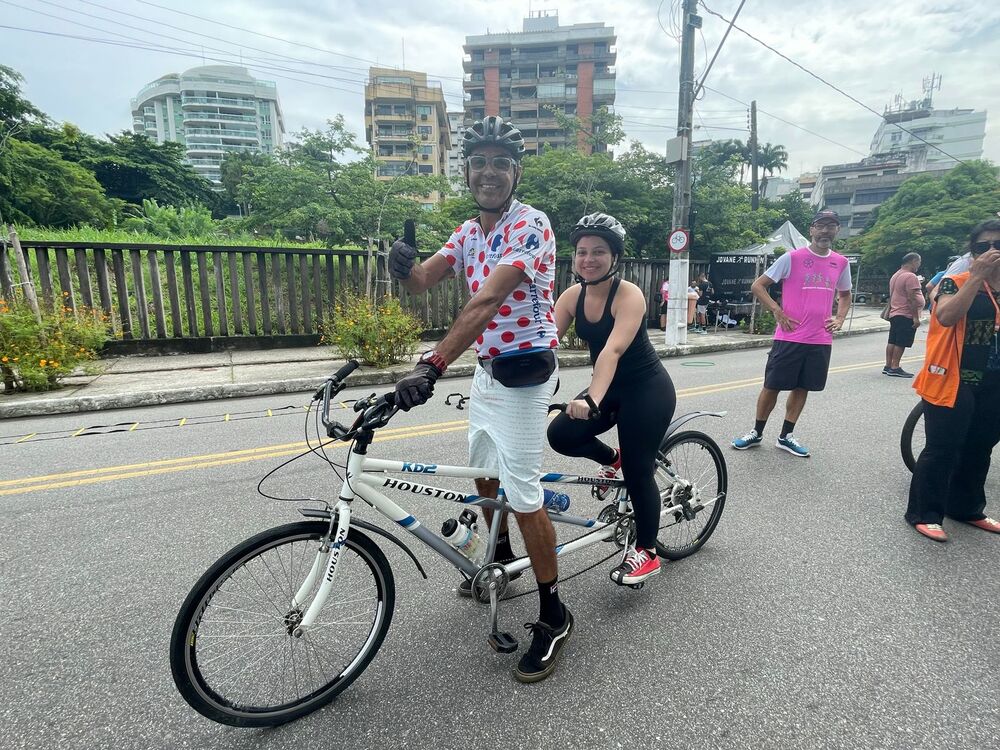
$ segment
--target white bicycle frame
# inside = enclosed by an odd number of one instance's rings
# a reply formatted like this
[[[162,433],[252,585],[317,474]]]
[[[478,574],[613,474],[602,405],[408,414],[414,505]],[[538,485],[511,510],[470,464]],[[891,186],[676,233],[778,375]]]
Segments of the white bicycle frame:
[[[323,580],[299,627],[304,632],[315,622],[326,601],[335,580],[341,549],[347,537],[351,522],[351,503],[359,498],[405,529],[450,562],[471,579],[483,566],[464,556],[441,537],[423,526],[414,516],[383,493],[383,488],[469,505],[508,510],[506,501],[432,486],[416,480],[431,476],[473,479],[498,479],[495,473],[483,468],[376,459],[352,450],[348,461],[347,472],[334,512],[336,523],[331,542],[319,550],[310,572],[293,600],[293,606],[302,606],[321,574]],[[549,509],[547,513],[552,521],[585,527],[594,530],[555,548],[558,558],[613,538],[618,523],[606,523]],[[618,486],[618,511],[623,514],[627,508],[627,496],[624,490],[624,480],[561,474],[544,474],[541,481],[545,483]],[[678,489],[688,487],[684,480],[671,474],[672,487],[661,493],[661,502],[672,500],[661,511],[660,518],[684,509],[674,501]],[[501,513],[495,513],[491,524],[485,560],[492,560],[499,535]],[[509,576],[531,568],[530,558],[523,557],[508,563],[498,564]],[[717,502],[721,495],[701,503],[706,509]],[[408,475],[405,479],[391,478],[390,473]],[[698,487],[691,486],[696,498]]]

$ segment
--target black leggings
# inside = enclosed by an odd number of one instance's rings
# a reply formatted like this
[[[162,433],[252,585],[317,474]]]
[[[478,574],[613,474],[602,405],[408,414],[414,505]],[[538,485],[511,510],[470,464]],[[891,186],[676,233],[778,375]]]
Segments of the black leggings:
[[[986,503],[985,484],[990,467],[992,450],[1000,440],[1000,389],[995,382],[976,388],[960,383],[954,407],[939,407],[924,402],[925,447],[918,458],[910,485],[908,506],[905,517],[910,524],[940,524],[945,515],[959,521],[982,520]]]
[[[617,424],[621,454],[623,478],[636,516],[637,546],[647,549],[654,549],[659,520],[660,501],[654,477],[656,453],[675,410],[676,396],[673,384],[667,372],[661,369],[658,373],[640,382],[610,389],[601,403],[601,417],[596,420],[575,420],[561,413],[550,423],[547,433],[551,448],[563,455],[588,458],[602,465],[610,464],[614,459],[614,450],[596,438]]]

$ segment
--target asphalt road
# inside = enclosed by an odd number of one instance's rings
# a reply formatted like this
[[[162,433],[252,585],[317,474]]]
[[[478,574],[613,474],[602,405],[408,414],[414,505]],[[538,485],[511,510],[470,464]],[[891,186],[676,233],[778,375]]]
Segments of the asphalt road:
[[[294,505],[260,498],[254,490],[261,475],[302,450],[305,394],[9,421],[0,426],[0,696],[0,748],[291,748],[335,745],[354,748],[615,748],[630,745],[696,748],[995,748],[1000,734],[1000,540],[972,527],[947,526],[953,540],[942,546],[918,536],[901,519],[909,477],[898,455],[898,431],[915,398],[907,381],[880,376],[885,336],[869,335],[837,341],[828,389],[811,397],[795,434],[814,454],[803,460],[772,447],[782,417],[773,416],[762,447],[745,453],[726,449],[731,489],[720,527],[703,550],[667,569],[638,593],[609,583],[605,564],[560,586],[579,626],[552,679],[523,687],[510,675],[516,657],[497,656],[486,646],[487,610],[453,595],[456,573],[424,548],[416,550],[431,577],[425,582],[403,554],[386,547],[396,575],[397,611],[386,643],[366,673],[328,708],[277,730],[247,730],[218,726],[192,711],[172,686],[167,656],[168,637],[179,605],[196,578],[229,547],[260,530],[299,518]],[[728,416],[696,423],[723,444],[750,428],[766,350],[665,361],[680,393],[678,410],[728,410]],[[446,380],[430,404],[393,420],[394,437],[375,446],[373,456],[444,463],[464,461],[466,412],[443,405],[447,392],[468,393],[468,380]],[[288,466],[265,484],[272,495],[334,497],[340,484],[322,462],[309,456]],[[535,618],[535,598],[512,600],[501,613],[505,626],[527,640],[518,624]],[[433,529],[455,511],[447,503],[409,500],[411,511]],[[564,579],[607,554],[592,548],[562,565]],[[588,370],[564,371],[561,397],[586,385]],[[597,502],[574,492],[574,512],[597,513]],[[546,468],[571,471],[575,464],[551,455]]]

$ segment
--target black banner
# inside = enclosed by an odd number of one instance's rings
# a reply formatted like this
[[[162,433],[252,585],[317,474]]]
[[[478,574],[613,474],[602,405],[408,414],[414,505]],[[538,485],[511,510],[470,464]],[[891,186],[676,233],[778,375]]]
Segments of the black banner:
[[[773,257],[735,254],[729,255],[722,254],[711,257],[709,276],[717,298],[732,303],[748,302],[752,300],[751,287],[754,280],[768,268],[773,261]]]

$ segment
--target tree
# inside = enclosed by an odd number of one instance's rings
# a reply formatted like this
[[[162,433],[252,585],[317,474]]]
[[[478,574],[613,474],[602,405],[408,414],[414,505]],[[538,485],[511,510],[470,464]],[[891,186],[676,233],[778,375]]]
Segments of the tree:
[[[975,225],[986,219],[995,217],[1000,203],[1000,184],[997,180],[998,169],[987,161],[971,161],[959,165],[942,175],[918,174],[903,182],[896,194],[874,211],[871,225],[852,242],[852,249],[862,252],[864,263],[875,264],[888,271],[898,266],[902,256],[908,252],[919,252],[927,268],[943,268],[949,255],[964,252],[968,234]]]
[[[116,136],[109,136],[107,141],[97,141],[94,155],[81,160],[81,165],[91,169],[109,197],[118,198],[130,204],[141,205],[147,199],[163,205],[180,206],[198,204],[215,209],[219,204],[219,197],[212,189],[211,184],[183,162],[185,151],[183,144],[170,141],[159,144],[144,135],[125,131]]]
[[[422,210],[414,196],[425,196],[434,191],[448,191],[445,177],[404,174],[391,181],[380,181],[375,178],[376,160],[370,155],[351,161],[346,156],[364,152],[340,117],[336,117],[325,130],[303,130],[277,155],[252,163],[248,159],[226,172],[233,198],[250,209],[241,225],[248,230],[270,234],[277,231],[289,238],[318,238],[330,245],[349,243],[365,246],[381,224],[383,237],[401,234],[404,219],[419,216]]]
[[[544,105],[546,109],[552,114],[560,129],[572,136],[569,148],[574,148],[581,135],[584,143],[588,146],[591,152],[599,152],[605,150],[607,145],[617,145],[625,139],[621,116],[608,110],[606,106],[599,107],[589,117],[582,117],[578,115],[567,115],[562,109],[552,105]]]
[[[609,155],[601,153],[586,155],[572,149],[549,150],[538,156],[527,157],[524,162],[524,171],[518,193],[522,200],[544,211],[549,217],[561,248],[569,252],[568,237],[577,220],[583,215],[597,211],[613,214],[625,225],[628,232],[625,254],[642,257],[656,257],[664,252],[665,239],[669,229],[670,189],[664,186],[656,187],[642,178],[651,168],[651,159],[664,159],[652,155],[637,145],[631,149],[631,159],[612,160]]]
[[[766,190],[768,178],[776,172],[784,171],[787,167],[788,154],[786,149],[780,145],[774,145],[767,143],[758,149],[758,165],[763,171],[763,178],[760,182],[759,191],[759,196],[762,200]]]
[[[114,213],[114,201],[108,200],[93,174],[79,165],[63,160],[57,153],[36,144],[10,138],[0,156],[0,210],[5,220],[54,227],[69,227],[79,224],[91,224],[102,228],[110,222]]]

